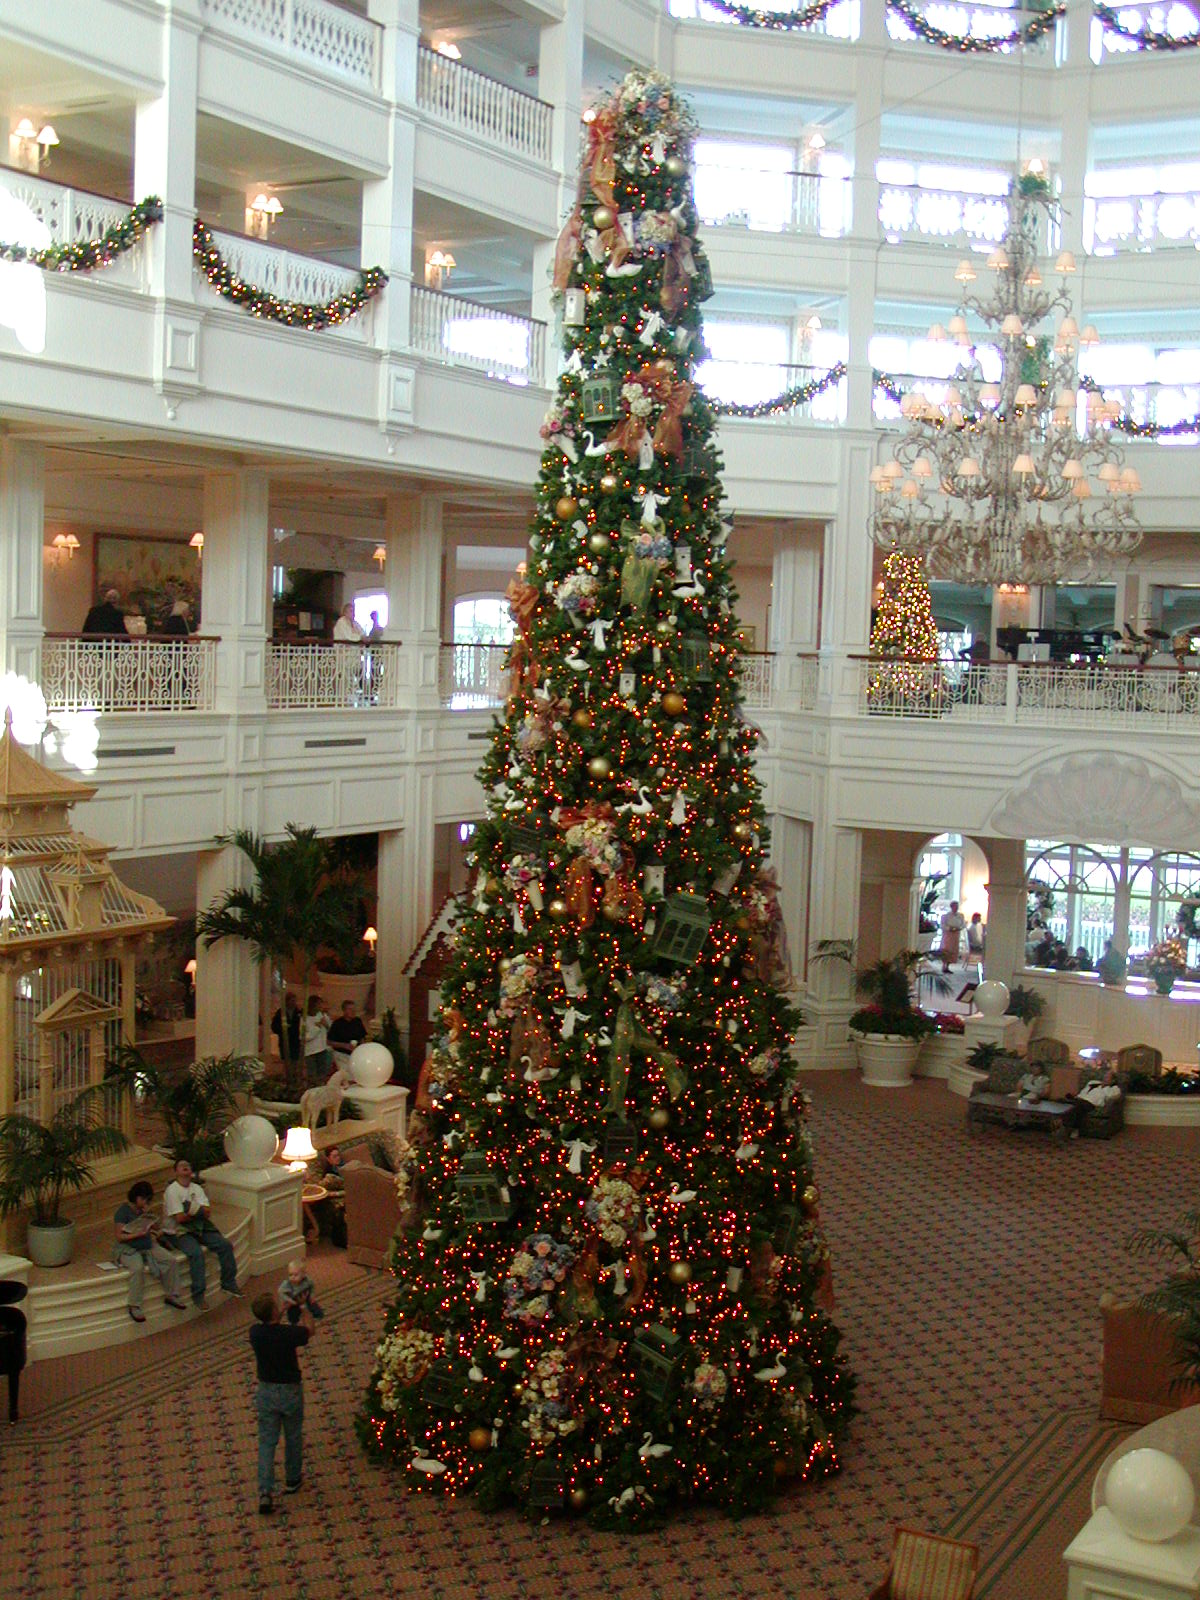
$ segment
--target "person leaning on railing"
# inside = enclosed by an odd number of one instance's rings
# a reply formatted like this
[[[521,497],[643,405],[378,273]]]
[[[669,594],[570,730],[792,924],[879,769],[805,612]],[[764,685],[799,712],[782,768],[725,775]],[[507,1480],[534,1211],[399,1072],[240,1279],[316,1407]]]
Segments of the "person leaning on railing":
[[[129,637],[123,612],[120,605],[120,593],[112,587],[105,592],[102,600],[92,605],[86,615],[80,632],[86,636],[104,635],[125,638]]]

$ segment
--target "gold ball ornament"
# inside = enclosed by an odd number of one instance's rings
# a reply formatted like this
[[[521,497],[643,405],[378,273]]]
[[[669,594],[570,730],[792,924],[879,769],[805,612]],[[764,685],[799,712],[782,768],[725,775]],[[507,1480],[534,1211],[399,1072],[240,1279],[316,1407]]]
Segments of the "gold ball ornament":
[[[597,530],[589,535],[588,544],[591,552],[598,555],[606,553],[610,549],[611,543],[609,535],[603,531]]]
[[[656,623],[656,632],[664,637],[670,634],[674,631],[674,624],[672,620],[668,619],[663,619]]]
[[[615,215],[611,208],[602,205],[596,208],[593,214],[593,223],[598,231],[603,232],[611,228],[615,222]]]
[[[489,876],[486,881],[485,887],[488,894],[493,896],[499,893],[501,887],[500,880],[494,876]]]
[[[498,969],[501,975],[505,977],[511,969],[512,963],[510,958],[502,957],[498,963]]]
[[[651,1128],[660,1131],[668,1127],[670,1123],[670,1113],[666,1107],[654,1107],[648,1114],[648,1123]]]
[[[819,1191],[815,1185],[809,1184],[804,1190],[802,1196],[802,1202],[806,1210],[811,1212],[816,1209],[819,1201]]]
[[[680,178],[687,172],[686,162],[680,157],[676,155],[667,156],[665,168],[668,175],[673,178]]]
[[[561,521],[568,521],[575,516],[579,508],[578,502],[573,496],[565,495],[558,499],[555,506],[555,515]]]
[[[601,493],[610,496],[617,493],[620,487],[619,480],[614,473],[604,473],[599,480],[599,486]]]
[[[547,904],[547,913],[554,922],[564,922],[569,916],[569,908],[565,900],[556,897]]]
[[[586,729],[592,726],[593,719],[591,711],[581,707],[572,712],[571,719],[573,726],[580,729]]]
[[[734,925],[736,930],[740,932],[748,932],[751,926],[749,917],[742,913],[735,920]]]
[[[587,1490],[578,1486],[571,1489],[568,1496],[569,1503],[572,1509],[578,1511],[585,1509],[588,1504],[589,1498]]]
[[[678,716],[683,714],[686,709],[686,701],[682,694],[670,689],[661,695],[661,703],[664,710],[671,716]]]
[[[673,1261],[668,1268],[668,1276],[671,1282],[677,1285],[687,1284],[692,1278],[692,1267],[690,1263],[685,1261]]]
[[[667,357],[661,357],[652,362],[652,369],[663,376],[670,377],[674,376],[675,370],[675,365],[674,361]]]
[[[483,1452],[491,1449],[491,1430],[481,1426],[472,1429],[469,1434],[468,1441],[471,1449],[478,1452]]]
[[[733,824],[731,831],[734,838],[741,842],[749,842],[753,837],[754,830],[751,824],[745,821],[739,821]]]
[[[606,757],[598,756],[589,759],[587,765],[588,775],[595,779],[604,779],[610,776],[612,771],[612,764]]]

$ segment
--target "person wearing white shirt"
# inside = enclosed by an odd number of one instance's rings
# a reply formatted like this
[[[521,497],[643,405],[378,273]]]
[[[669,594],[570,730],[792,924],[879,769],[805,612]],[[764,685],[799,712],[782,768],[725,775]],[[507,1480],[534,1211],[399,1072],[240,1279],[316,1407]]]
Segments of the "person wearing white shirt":
[[[354,643],[362,643],[366,637],[365,631],[354,619],[352,603],[343,607],[340,615],[334,625],[333,634],[333,642]]]
[[[310,1087],[324,1081],[324,1075],[332,1064],[332,1053],[327,1044],[327,1033],[331,1019],[323,1010],[320,996],[312,994],[309,998],[304,1024],[304,1052],[307,1083]]]
[[[163,1242],[181,1251],[188,1260],[193,1302],[199,1309],[205,1306],[206,1275],[205,1248],[217,1255],[220,1266],[220,1286],[227,1294],[240,1297],[233,1246],[211,1221],[209,1199],[188,1161],[180,1160],[175,1163],[175,1180],[166,1187],[163,1204],[164,1220],[161,1232]]]

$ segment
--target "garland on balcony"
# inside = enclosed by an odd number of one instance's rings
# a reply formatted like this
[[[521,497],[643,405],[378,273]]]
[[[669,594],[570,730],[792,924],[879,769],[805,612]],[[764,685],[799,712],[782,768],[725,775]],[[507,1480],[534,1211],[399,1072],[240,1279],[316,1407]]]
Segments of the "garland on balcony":
[[[811,26],[825,17],[841,0],[815,0],[801,10],[788,13],[742,3],[737,0],[702,0],[705,5],[744,26],[775,31],[797,31]]]
[[[1132,28],[1122,21],[1118,12],[1101,0],[1093,0],[1094,14],[1106,31],[1136,43],[1144,49],[1170,52],[1200,47],[1200,32],[1178,37],[1149,29]]]
[[[46,271],[61,272],[89,271],[107,266],[137,245],[150,225],[161,220],[163,213],[162,203],[157,196],[149,196],[131,208],[126,217],[108,229],[98,239],[38,248],[15,244],[0,243],[0,260],[15,263],[28,263]]]
[[[1023,27],[996,37],[962,36],[950,33],[929,23],[920,9],[909,0],[886,0],[887,10],[896,15],[924,41],[957,53],[994,53],[1035,42],[1050,30],[1067,9],[1066,0],[1055,0],[1054,4]],[[840,0],[814,0],[800,10],[787,13],[744,3],[740,0],[704,0],[705,5],[744,26],[775,31],[801,31],[822,20]]]
[[[1139,423],[1126,411],[1122,411],[1110,425],[1128,436],[1144,440],[1156,441],[1161,439],[1185,437],[1200,434],[1200,413],[1168,425],[1153,422]],[[1079,388],[1088,393],[1103,394],[1103,389],[1092,378],[1084,376],[1079,379]]]
[[[845,363],[839,361],[824,374],[808,381],[802,385],[791,388],[768,400],[747,404],[717,401],[711,403],[715,415],[737,418],[760,418],[770,415],[780,415],[806,403],[837,384],[846,376],[848,369]]]
[[[315,331],[342,324],[358,314],[382,291],[388,280],[386,272],[379,268],[360,271],[356,286],[322,305],[282,299],[269,291],[245,282],[229,267],[207,226],[197,217],[193,230],[193,255],[196,265],[214,292],[258,318]]]

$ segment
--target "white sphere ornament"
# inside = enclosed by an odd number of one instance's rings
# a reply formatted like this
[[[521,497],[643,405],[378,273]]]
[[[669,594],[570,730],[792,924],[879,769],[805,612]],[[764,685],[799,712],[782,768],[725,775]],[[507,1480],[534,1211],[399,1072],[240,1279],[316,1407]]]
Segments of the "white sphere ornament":
[[[994,1019],[1002,1017],[1006,1013],[1010,998],[1009,987],[999,980],[986,980],[978,986],[973,997],[976,1008],[983,1016]]]
[[[268,1119],[260,1115],[248,1114],[235,1119],[224,1131],[223,1142],[227,1160],[240,1169],[249,1171],[260,1170],[268,1166],[274,1158],[279,1146],[279,1139],[275,1129]]]
[[[1125,1533],[1136,1539],[1157,1543],[1171,1539],[1189,1525],[1195,1505],[1195,1492],[1191,1477],[1181,1462],[1161,1450],[1144,1447],[1130,1451],[1115,1462],[1108,1473],[1105,1496],[1109,1508]]]
[[[349,1067],[354,1083],[364,1088],[381,1088],[391,1079],[394,1064],[391,1052],[379,1042],[364,1042],[356,1047],[350,1056]]]

